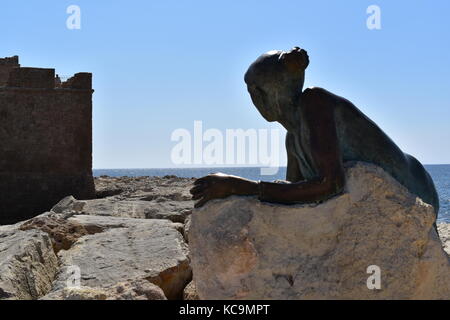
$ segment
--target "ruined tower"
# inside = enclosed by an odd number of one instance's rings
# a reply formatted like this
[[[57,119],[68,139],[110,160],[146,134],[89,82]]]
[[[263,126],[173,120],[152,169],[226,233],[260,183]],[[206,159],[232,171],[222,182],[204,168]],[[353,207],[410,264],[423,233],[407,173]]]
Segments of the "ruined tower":
[[[95,194],[92,171],[92,73],[78,73],[63,83],[56,77],[54,69],[32,68],[19,67],[18,56],[8,58],[0,59],[0,224],[7,224],[24,220],[47,211],[65,196],[72,195],[79,199],[93,198]]]

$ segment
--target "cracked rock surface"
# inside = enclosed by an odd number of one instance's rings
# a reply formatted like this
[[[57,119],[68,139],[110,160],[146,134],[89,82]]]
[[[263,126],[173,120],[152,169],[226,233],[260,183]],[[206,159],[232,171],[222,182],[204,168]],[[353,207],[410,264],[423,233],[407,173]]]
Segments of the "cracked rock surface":
[[[184,222],[191,212],[194,203],[190,200],[189,189],[193,180],[170,176],[166,177],[117,178],[105,177],[95,178],[99,199],[82,201],[69,196],[63,199],[49,211],[32,219],[10,226],[0,226],[0,299],[106,299],[148,300],[171,299],[182,299],[184,289],[193,277],[188,256],[189,251],[184,236]]]
[[[23,231],[18,229],[18,225],[0,227],[0,299],[36,299],[49,291],[52,287],[52,282],[58,270],[58,261],[52,246],[52,242],[48,234],[39,230],[31,230]]]
[[[191,278],[191,270],[187,256],[188,250],[182,235],[175,224],[167,220],[153,220],[89,216],[73,216],[68,221],[85,226],[97,226],[103,229],[103,232],[81,237],[68,251],[59,251],[60,269],[51,293],[66,288],[68,279],[71,275],[70,268],[74,266],[79,268],[81,273],[81,285],[95,288],[106,288],[124,281],[143,279],[160,287],[168,299],[179,299],[184,288]]]

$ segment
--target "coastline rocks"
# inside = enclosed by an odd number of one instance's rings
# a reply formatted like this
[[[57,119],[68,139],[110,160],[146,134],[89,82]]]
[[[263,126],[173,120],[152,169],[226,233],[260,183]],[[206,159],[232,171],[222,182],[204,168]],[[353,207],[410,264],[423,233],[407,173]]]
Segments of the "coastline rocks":
[[[58,202],[51,210],[51,212],[58,213],[78,213],[82,211],[86,204],[86,202],[77,200],[72,196],[67,196]]]
[[[444,249],[450,256],[450,224],[448,223],[441,223],[437,225],[440,237],[443,244]]]
[[[109,288],[93,288],[89,287],[69,288],[65,288],[51,293],[41,298],[40,300],[167,300],[163,292],[160,288],[146,280],[137,280],[135,281],[131,281],[119,283]]]
[[[263,203],[252,197],[232,197],[222,200],[211,201],[193,212],[189,234],[190,255],[195,284],[200,299],[450,299],[450,261],[433,226],[434,218],[433,208],[413,195],[379,167],[370,164],[352,163],[346,169],[347,182],[345,193],[320,204],[286,206]],[[441,230],[449,225],[440,225]]]
[[[48,234],[38,230],[31,230],[23,231],[18,229],[18,225],[0,226],[0,300],[7,299],[35,299],[43,295],[51,289],[53,281],[58,270],[58,261],[53,249],[52,242]]]
[[[188,256],[189,251],[183,237],[183,225],[168,220],[121,218],[107,216],[69,215],[65,212],[59,214],[48,212],[19,224],[0,227],[0,299],[128,299],[182,299],[184,289],[193,277]],[[78,284],[73,285],[74,279],[78,279]]]
[[[103,216],[124,217],[142,219],[163,219],[170,220],[173,222],[183,223],[186,217],[186,212],[191,212],[179,207],[174,201],[162,203],[138,200],[120,200],[107,198],[105,199],[100,199],[84,201],[86,204],[80,214]]]
[[[192,200],[189,192],[193,179],[172,177],[137,177],[133,178],[125,177],[120,178],[103,176],[95,179],[95,183],[97,192],[101,197],[100,199],[81,201],[75,199],[71,196],[65,198],[53,207],[51,211],[57,213],[72,214],[82,214],[100,216],[122,217],[142,219],[164,219],[183,224],[187,216],[191,214],[194,202]]]
[[[183,294],[183,300],[199,300],[199,297],[197,293],[195,284],[192,280],[185,288]]]
[[[25,222],[20,226],[19,230],[41,230],[49,235],[53,246],[54,252],[57,253],[61,250],[69,250],[74,243],[80,238],[86,235],[101,232],[104,230],[99,226],[93,225],[88,228],[78,223],[69,221],[68,220],[53,214],[48,214],[36,217]]]
[[[77,240],[68,251],[63,250],[58,253],[60,269],[50,295],[67,287],[67,282],[72,275],[71,270],[75,267],[81,272],[81,286],[93,288],[108,288],[124,281],[144,280],[160,287],[168,299],[180,299],[184,288],[191,279],[191,270],[188,258],[188,249],[181,234],[178,230],[178,225],[166,220],[151,220],[77,215],[69,218],[69,222],[83,226],[87,229],[97,228],[104,231],[87,235]]]
[[[186,242],[189,243],[189,235],[191,224],[191,215],[187,217],[184,224],[183,235]]]
[[[192,274],[188,256],[188,248],[184,238],[184,222],[190,214],[194,204],[190,198],[189,189],[193,180],[184,178],[164,177],[113,178],[104,176],[95,179],[97,192],[105,198],[81,201],[69,196],[58,202],[51,210],[32,219],[11,226],[0,226],[0,300],[7,299],[182,299],[184,289],[191,280]],[[73,274],[74,269],[78,268],[81,277],[79,286],[73,287],[67,281]]]

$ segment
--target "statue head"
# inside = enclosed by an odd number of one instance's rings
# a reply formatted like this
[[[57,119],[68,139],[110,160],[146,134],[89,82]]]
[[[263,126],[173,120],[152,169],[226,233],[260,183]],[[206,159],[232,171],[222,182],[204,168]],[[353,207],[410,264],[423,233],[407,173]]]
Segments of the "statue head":
[[[256,61],[252,63],[245,75],[245,81],[253,102],[264,118],[268,121],[279,121],[287,117],[291,117],[295,107],[295,102],[301,93],[303,88],[305,71],[309,63],[309,59],[306,51],[295,46],[293,49],[287,52],[283,51],[270,51],[260,56]]]

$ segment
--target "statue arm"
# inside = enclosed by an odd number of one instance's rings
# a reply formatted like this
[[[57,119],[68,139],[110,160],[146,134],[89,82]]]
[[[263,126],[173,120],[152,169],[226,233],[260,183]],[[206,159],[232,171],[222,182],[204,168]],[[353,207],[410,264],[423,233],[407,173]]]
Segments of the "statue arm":
[[[333,106],[332,101],[327,94],[320,89],[307,89],[302,96],[302,103],[307,127],[305,131],[308,135],[308,139],[310,144],[311,156],[317,170],[317,177],[309,180],[288,184],[283,184],[264,182],[259,182],[259,197],[261,201],[284,203],[309,202],[313,202],[323,200],[342,191],[345,184],[345,178],[335,124]]]

